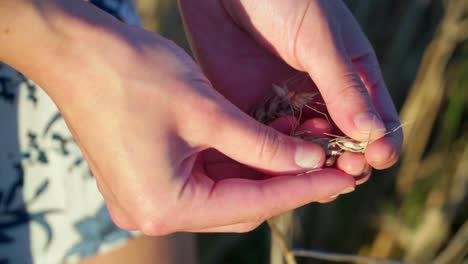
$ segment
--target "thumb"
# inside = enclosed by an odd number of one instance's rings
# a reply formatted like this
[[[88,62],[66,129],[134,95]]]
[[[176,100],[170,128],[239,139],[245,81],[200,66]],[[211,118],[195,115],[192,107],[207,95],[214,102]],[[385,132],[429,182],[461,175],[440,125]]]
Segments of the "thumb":
[[[216,126],[206,126],[207,128],[214,127],[213,131],[205,131],[209,135],[209,145],[233,159],[246,165],[268,172],[279,174],[287,172],[297,172],[321,167],[325,159],[325,154],[323,149],[319,145],[288,136],[279,132],[272,128],[262,124],[247,115],[228,101],[225,100],[222,111],[217,111],[219,116],[215,118],[216,122]]]
[[[376,139],[383,136],[385,132],[385,126],[374,106],[368,91],[360,78],[346,52],[341,36],[339,27],[334,22],[332,16],[326,16],[327,20],[320,26],[324,27],[321,31],[320,40],[312,38],[310,32],[301,32],[297,41],[297,58],[304,70],[308,72],[310,76],[317,86],[327,106],[327,109],[337,126],[347,135],[357,140],[365,140]],[[306,15],[302,29],[306,31],[314,24],[314,18],[310,15]],[[314,45],[314,49],[309,48]]]

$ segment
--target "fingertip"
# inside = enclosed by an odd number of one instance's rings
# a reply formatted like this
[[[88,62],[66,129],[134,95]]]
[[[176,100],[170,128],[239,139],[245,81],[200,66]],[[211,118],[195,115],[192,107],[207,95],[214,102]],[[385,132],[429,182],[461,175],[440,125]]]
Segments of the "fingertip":
[[[336,164],[337,168],[352,176],[356,177],[360,176],[364,173],[367,168],[367,162],[364,155],[357,153],[348,152],[344,152],[337,160]]]
[[[293,116],[285,116],[276,119],[269,125],[273,128],[285,134],[289,134],[295,132],[296,137],[299,133],[304,137],[316,137],[318,136],[323,137],[324,133],[330,132],[331,128],[327,121],[321,118],[314,118],[306,120],[303,124],[296,128],[298,120]],[[322,146],[315,143],[306,141],[299,139],[294,139],[297,145],[294,157],[295,164],[302,169],[314,169],[322,167],[325,161],[325,152]]]
[[[388,137],[381,138],[370,144],[367,148],[365,154],[366,159],[370,165],[374,168],[379,170],[388,168],[394,165],[398,161],[400,153],[400,148],[393,138],[386,136]]]

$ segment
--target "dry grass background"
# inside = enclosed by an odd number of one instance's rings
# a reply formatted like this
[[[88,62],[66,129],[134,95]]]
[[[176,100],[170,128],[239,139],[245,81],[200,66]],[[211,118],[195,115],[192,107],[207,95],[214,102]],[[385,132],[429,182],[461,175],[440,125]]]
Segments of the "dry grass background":
[[[387,259],[400,259],[408,263],[426,263],[447,264],[468,263],[468,113],[468,0],[350,0],[345,1],[353,12],[371,41],[381,62],[386,81],[404,122],[409,122],[405,129],[404,151],[400,163],[392,169],[376,173],[371,180],[355,192],[327,205],[310,204],[282,217],[279,231],[285,234],[286,245],[298,255],[305,253],[298,248],[314,249],[317,257],[324,252],[336,252]],[[250,234],[199,235],[201,264],[224,263],[284,263],[281,245],[270,239],[270,231],[265,225]],[[188,49],[175,0],[137,0],[139,10],[148,29],[159,32]],[[349,262],[362,263],[386,263],[376,259],[351,259],[347,256],[331,255],[336,260],[343,257]],[[330,263],[325,261],[296,257],[298,263]]]

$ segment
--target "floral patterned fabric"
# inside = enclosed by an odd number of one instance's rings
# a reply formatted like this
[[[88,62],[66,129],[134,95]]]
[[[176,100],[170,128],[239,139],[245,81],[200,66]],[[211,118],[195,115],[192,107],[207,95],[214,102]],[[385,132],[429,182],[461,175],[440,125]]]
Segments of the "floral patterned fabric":
[[[91,173],[54,103],[36,84],[8,66],[0,63],[0,264],[26,263],[53,264],[76,260],[103,252],[126,242],[133,234],[123,231],[113,224]],[[131,0],[97,0],[90,2],[123,21],[137,25],[138,19]]]

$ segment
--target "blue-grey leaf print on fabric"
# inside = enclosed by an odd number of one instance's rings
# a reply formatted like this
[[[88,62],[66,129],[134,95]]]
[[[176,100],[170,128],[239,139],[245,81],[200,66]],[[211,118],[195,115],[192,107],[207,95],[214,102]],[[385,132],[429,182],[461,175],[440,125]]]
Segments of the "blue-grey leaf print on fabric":
[[[27,150],[22,154],[23,158],[28,159],[30,162],[35,163],[37,162],[42,164],[46,164],[50,161],[49,160],[45,151],[40,145],[39,142],[40,142],[36,133],[32,131],[29,131],[27,137],[28,135],[28,141]],[[33,159],[33,153],[35,153],[35,156],[34,154],[35,159]]]
[[[40,225],[43,230],[46,234],[47,239],[45,245],[44,244],[44,249],[48,248],[52,240],[53,236],[53,232],[52,228],[48,222],[47,221],[45,217],[45,216],[50,213],[57,212],[60,210],[48,210],[40,212],[31,214],[30,215],[30,221],[34,222]]]
[[[101,245],[107,243],[114,243],[124,239],[128,239],[132,236],[126,231],[119,229],[112,221],[105,205],[103,205],[98,211],[94,217],[85,218],[74,224],[76,230],[80,236],[79,242],[78,242],[69,249],[64,260],[70,257],[85,257],[93,255],[97,253]]]
[[[3,100],[11,104],[15,102],[16,93],[15,92],[21,84],[25,84],[28,92],[27,99],[35,105],[37,104],[38,100],[36,95],[37,87],[32,81],[27,79],[25,76],[18,72],[14,71],[8,66],[6,66],[0,62],[0,71],[5,67],[7,72],[11,70],[15,73],[13,74],[8,74],[5,76],[0,76],[0,100]]]
[[[48,179],[47,179],[43,181],[36,190],[32,198],[31,197],[31,202],[32,202],[36,199],[43,193],[46,191],[49,185],[50,180]]]
[[[12,83],[14,82],[9,78],[1,76],[0,77],[0,99],[2,99],[7,102],[11,104],[13,104],[15,100],[15,93],[12,91],[17,87],[13,87]]]
[[[69,142],[73,141],[73,139],[71,138],[66,138],[62,135],[58,133],[53,133],[52,138],[54,141],[58,142],[58,149],[61,155],[63,156],[67,156],[71,153],[70,152],[67,148],[67,146]]]
[[[47,242],[44,246],[45,248],[49,246],[53,236],[52,228],[46,220],[45,218],[47,214],[59,212],[59,209],[49,209],[32,213],[26,210],[25,204],[18,205],[14,208],[13,203],[18,197],[22,195],[22,191],[24,175],[23,169],[20,163],[15,163],[12,165],[16,172],[16,180],[5,193],[0,201],[0,244],[5,243],[14,243],[15,241],[2,231],[25,224],[31,221],[39,224],[46,234],[47,238]],[[30,204],[37,200],[47,189],[49,185],[49,179],[46,179],[37,187],[31,199],[25,203]]]
[[[76,146],[76,142],[73,137],[69,133],[65,134],[54,132],[52,132],[55,124],[60,124],[60,122],[63,122],[61,113],[57,111],[48,121],[43,129],[42,138],[50,137],[56,143],[54,149],[57,152],[62,156],[71,156],[72,161],[68,168],[70,172],[77,168],[87,167],[87,164],[84,159],[81,153],[72,152],[71,150],[73,146]],[[92,172],[88,169],[84,174],[84,178],[92,179]],[[25,158],[29,159],[31,155],[30,153],[24,153]]]
[[[23,76],[25,82],[27,86],[27,99],[35,106],[37,106],[38,101],[37,94],[37,87],[32,81],[28,80]]]
[[[47,135],[54,124],[58,121],[62,119],[61,113],[57,111],[49,120],[46,125],[43,132],[43,137],[47,136]]]
[[[23,168],[20,163],[15,163],[11,166],[13,166],[14,170],[16,173],[16,179],[15,181],[10,187],[6,193],[5,201],[2,204],[4,208],[9,209],[14,200],[17,195],[21,195],[20,191],[23,186],[24,182],[23,180],[24,178],[24,172]]]
[[[35,213],[26,212],[25,208],[20,208],[18,209],[10,210],[1,212],[0,217],[0,232],[8,228],[12,228],[26,223],[30,221],[34,221],[38,223],[42,227],[46,233],[49,241],[51,240],[53,236],[51,226],[45,221],[44,217],[49,214],[59,212],[59,209],[51,209],[45,210]]]

